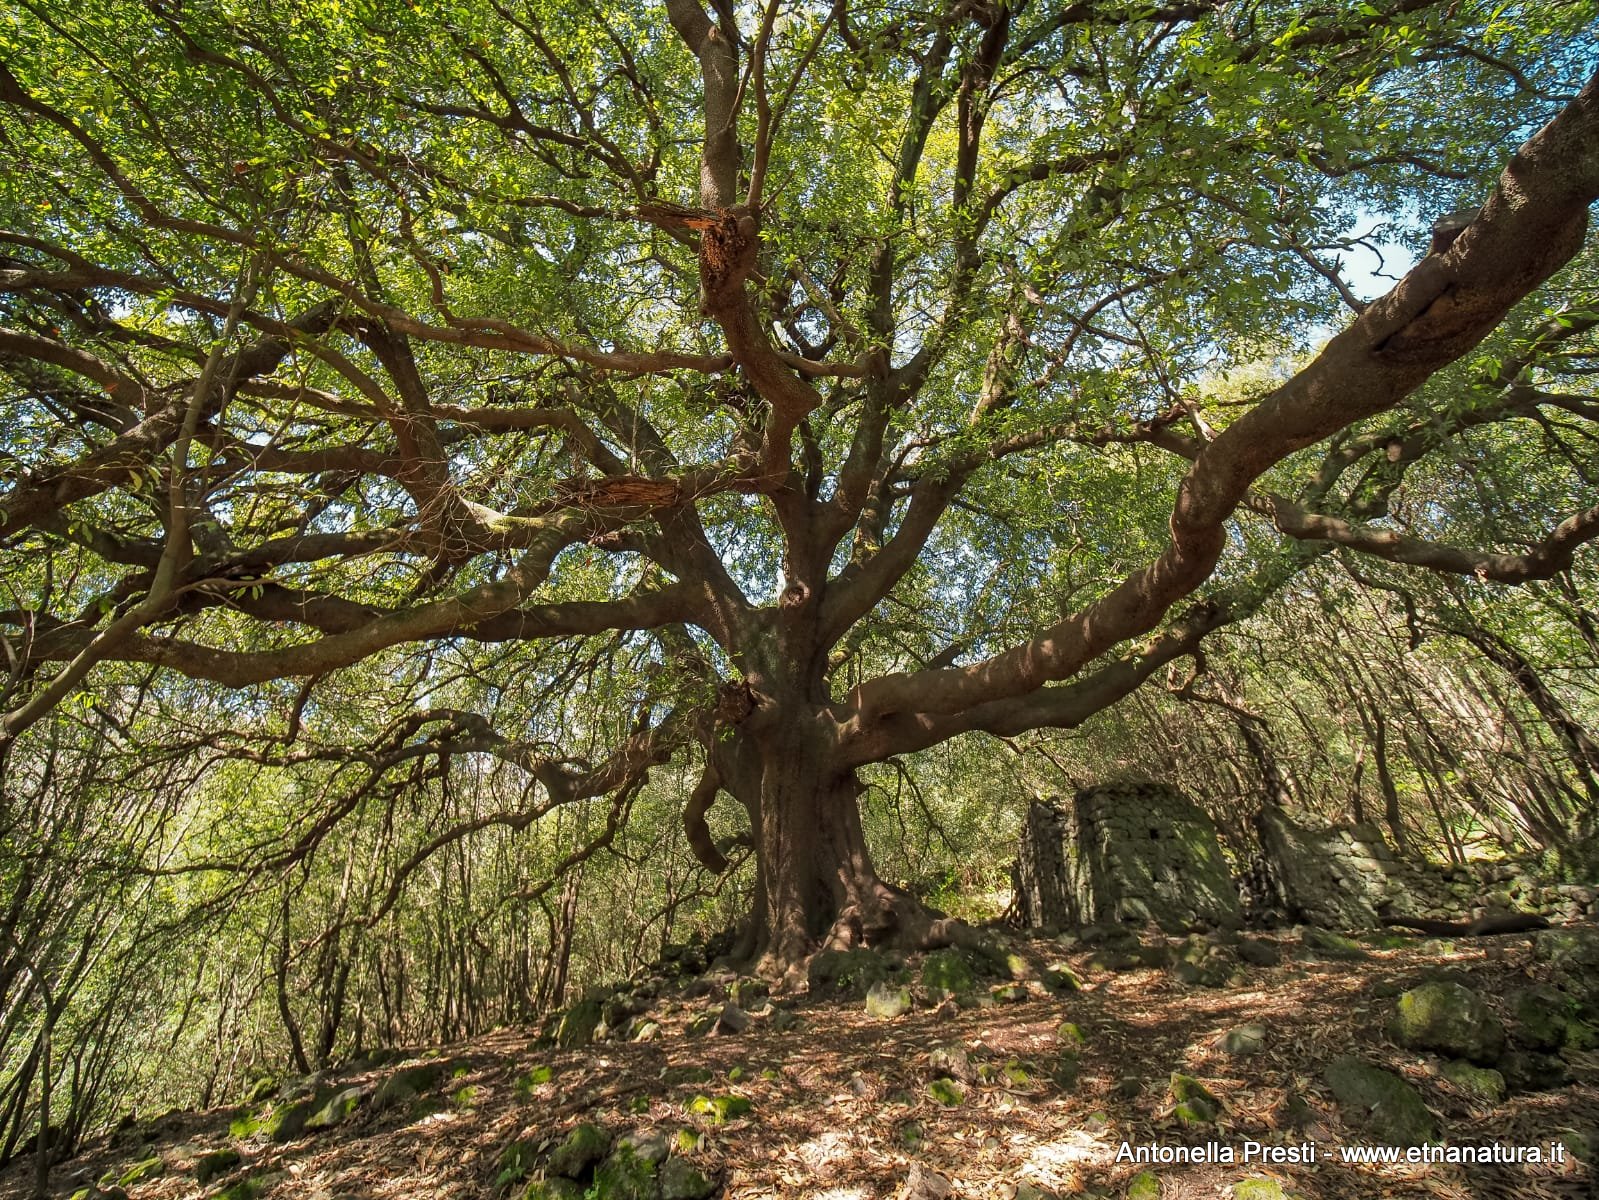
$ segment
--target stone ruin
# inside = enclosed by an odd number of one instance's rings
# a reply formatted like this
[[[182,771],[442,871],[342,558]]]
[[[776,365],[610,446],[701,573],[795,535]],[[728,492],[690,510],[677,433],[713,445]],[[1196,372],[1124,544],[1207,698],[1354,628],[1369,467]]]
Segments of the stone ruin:
[[[1336,929],[1354,930],[1376,927],[1384,916],[1454,921],[1470,920],[1484,910],[1542,915],[1560,924],[1595,914],[1599,888],[1549,881],[1546,869],[1536,862],[1507,860],[1442,866],[1397,855],[1374,824],[1367,823],[1313,830],[1298,824],[1279,809],[1267,807],[1254,818],[1261,848],[1257,878],[1264,877],[1265,887],[1250,897],[1250,907],[1269,917],[1274,909],[1286,919]]]
[[[1251,898],[1259,909],[1279,908],[1288,919],[1332,929],[1364,929],[1379,926],[1381,915],[1427,916],[1430,882],[1421,870],[1396,856],[1377,828],[1369,823],[1315,830],[1301,826],[1276,807],[1266,807],[1255,817],[1267,882],[1260,895]]]
[[[1310,829],[1270,805],[1254,818],[1260,849],[1235,882],[1210,817],[1175,789],[1158,783],[1116,783],[1080,790],[1069,804],[1036,802],[1030,805],[1013,874],[1016,914],[1023,925],[1052,931],[1088,925],[1154,923],[1169,932],[1238,925],[1246,914],[1253,924],[1302,923],[1338,930],[1371,929],[1390,916],[1465,922],[1486,911],[1539,914],[1559,923],[1599,915],[1599,887],[1551,882],[1536,862],[1485,862],[1443,867],[1397,855],[1374,824]]]
[[[1016,907],[1023,922],[1034,927],[1059,929],[1088,924],[1153,922],[1172,933],[1240,923],[1239,897],[1219,843],[1215,825],[1204,812],[1171,787],[1153,783],[1106,784],[1078,792],[1067,810],[1055,804],[1031,804],[1015,874]]]

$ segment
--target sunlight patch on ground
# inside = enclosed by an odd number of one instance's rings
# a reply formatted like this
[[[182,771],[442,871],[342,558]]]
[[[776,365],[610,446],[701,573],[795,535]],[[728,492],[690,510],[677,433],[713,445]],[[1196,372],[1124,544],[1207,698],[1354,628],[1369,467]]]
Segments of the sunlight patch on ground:
[[[1027,1156],[1025,1166],[1031,1170],[1065,1172],[1093,1164],[1104,1165],[1114,1161],[1116,1145],[1107,1136],[1076,1130],[1057,1140],[1035,1146]]]

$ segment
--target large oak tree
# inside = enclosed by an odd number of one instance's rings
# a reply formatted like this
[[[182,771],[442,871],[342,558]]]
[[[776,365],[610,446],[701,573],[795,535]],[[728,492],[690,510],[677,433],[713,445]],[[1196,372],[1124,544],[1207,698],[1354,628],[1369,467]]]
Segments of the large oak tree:
[[[513,759],[543,786],[538,808],[637,789],[649,768],[679,754],[704,764],[682,816],[700,861],[726,869],[706,813],[724,795],[745,810],[758,873],[742,954],[783,971],[823,944],[928,944],[962,932],[875,874],[858,810],[861,768],[965,734],[1073,725],[1127,695],[1331,548],[1494,584],[1549,577],[1599,532],[1581,464],[1508,534],[1483,544],[1453,540],[1448,497],[1395,511],[1407,475],[1487,424],[1534,444],[1551,421],[1588,423],[1599,411],[1581,386],[1596,310],[1583,258],[1589,206],[1599,194],[1599,83],[1583,80],[1593,6],[1382,0],[1366,5],[797,2],[430,0],[393,4],[18,0],[0,25],[0,341],[6,747],[114,662],[140,663],[230,688],[324,677],[408,644],[543,644],[619,630],[655,664],[637,683],[631,735],[598,757],[496,727],[492,713],[450,713],[453,745]],[[1420,258],[1387,293],[1367,302],[1377,222]]]

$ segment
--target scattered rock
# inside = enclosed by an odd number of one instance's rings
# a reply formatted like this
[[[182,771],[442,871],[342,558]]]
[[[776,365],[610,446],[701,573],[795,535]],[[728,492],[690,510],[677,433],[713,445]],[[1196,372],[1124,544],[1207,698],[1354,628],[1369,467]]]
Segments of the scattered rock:
[[[1561,1047],[1566,1038],[1568,1027],[1575,1015],[1577,1005],[1574,999],[1557,989],[1546,986],[1535,986],[1519,993],[1515,1001],[1516,1025],[1514,1031],[1515,1040],[1524,1046],[1536,1051],[1552,1051]]]
[[[880,952],[866,947],[848,950],[831,950],[819,952],[812,957],[807,968],[811,992],[830,991],[863,997],[873,984],[886,980],[891,973],[887,961]]]
[[[1443,1077],[1475,1098],[1496,1106],[1504,1100],[1507,1088],[1506,1081],[1502,1073],[1489,1068],[1479,1067],[1461,1060],[1452,1060],[1445,1063],[1441,1069]]]
[[[1245,937],[1241,939],[1234,950],[1243,962],[1256,966],[1268,967],[1280,965],[1282,958],[1281,951],[1274,943],[1258,939]]]
[[[757,1007],[757,1002],[769,997],[769,987],[765,981],[757,978],[739,978],[729,987],[729,998],[731,1002],[747,1010]]]
[[[573,1049],[588,1045],[593,1039],[595,1032],[602,1022],[603,1014],[601,1003],[597,1000],[583,1000],[567,1009],[560,1018],[556,1026],[555,1039],[559,1046],[566,1049]]]
[[[723,1006],[716,1018],[711,1031],[716,1035],[736,1035],[746,1032],[750,1027],[751,1019],[747,1013],[735,1003],[729,1002]]]
[[[196,1182],[202,1186],[229,1172],[239,1165],[243,1158],[236,1149],[224,1148],[201,1155],[194,1164],[193,1172]]]
[[[1056,1058],[1050,1073],[1051,1080],[1060,1091],[1067,1092],[1073,1090],[1076,1086],[1081,1070],[1080,1057],[1074,1049],[1062,1050]]]
[[[947,1107],[955,1107],[961,1105],[964,1100],[964,1094],[960,1086],[951,1080],[942,1078],[931,1081],[927,1086],[927,1093],[930,1098],[940,1105]]]
[[[601,1128],[590,1122],[582,1122],[573,1128],[562,1142],[550,1155],[548,1167],[552,1174],[577,1179],[587,1169],[603,1159],[611,1149],[611,1139]]]
[[[731,1120],[750,1114],[753,1110],[753,1104],[748,1098],[737,1095],[724,1095],[713,1097],[698,1095],[685,1106],[689,1114],[708,1116],[714,1125],[722,1125]]]
[[[1305,951],[1313,956],[1338,961],[1359,961],[1369,958],[1368,953],[1354,939],[1314,926],[1308,926],[1301,932],[1301,944]]]
[[[919,1163],[913,1163],[905,1183],[899,1194],[901,1200],[944,1200],[953,1193],[953,1185],[949,1179]]]
[[[872,984],[867,992],[864,1003],[867,1014],[875,1019],[896,1019],[911,1010],[912,1002],[909,987],[882,982]]]
[[[1410,1048],[1429,1050],[1487,1065],[1496,1062],[1505,1048],[1505,1029],[1477,993],[1457,983],[1430,982],[1400,995],[1389,1029],[1389,1035],[1396,1043]]]
[[[559,1176],[551,1176],[530,1183],[522,1196],[522,1200],[585,1200],[587,1192],[583,1185],[573,1180]]]
[[[308,1098],[278,1106],[263,1122],[261,1128],[268,1141],[275,1144],[282,1144],[295,1140],[303,1134],[308,1119],[316,1109],[315,1100]]]
[[[1041,980],[1047,990],[1057,993],[1074,993],[1082,990],[1082,981],[1066,962],[1057,962],[1047,966],[1042,973]]]
[[[1160,1184],[1158,1176],[1153,1172],[1145,1170],[1135,1175],[1128,1181],[1124,1193],[1126,1200],[1160,1200]]]
[[[1362,1125],[1382,1144],[1406,1147],[1423,1145],[1436,1140],[1439,1135],[1436,1123],[1414,1088],[1399,1076],[1349,1055],[1333,1061],[1323,1072],[1323,1077],[1342,1109],[1346,1110],[1355,1123]]]
[[[614,1150],[596,1167],[590,1193],[606,1200],[659,1200],[658,1165],[638,1155],[629,1145],[619,1142]]]
[[[716,1190],[714,1183],[685,1159],[672,1156],[661,1166],[659,1179],[661,1200],[707,1200]]]
[[[309,1132],[327,1129],[340,1124],[353,1114],[366,1098],[367,1090],[360,1087],[351,1087],[340,1091],[331,1097],[304,1122],[304,1129]]]
[[[377,1112],[408,1104],[424,1092],[440,1083],[444,1079],[446,1063],[435,1061],[400,1070],[382,1082],[371,1098],[371,1108]]]
[[[1064,1021],[1057,1026],[1056,1034],[1059,1041],[1062,1045],[1076,1047],[1086,1045],[1088,1039],[1085,1033],[1077,1023],[1069,1021]]]
[[[969,1083],[976,1077],[968,1052],[963,1048],[956,1046],[936,1046],[929,1052],[929,1066],[933,1076],[941,1078],[951,1078]]]
[[[1182,1125],[1207,1124],[1214,1121],[1221,1111],[1221,1104],[1218,1098],[1194,1077],[1174,1071],[1170,1077],[1170,1093],[1174,1101],[1173,1114]]]
[[[1265,1049],[1268,1034],[1264,1025],[1250,1023],[1238,1026],[1226,1032],[1221,1039],[1221,1047],[1225,1053],[1234,1056],[1245,1056],[1257,1054]]]
[[[692,1085],[708,1082],[714,1078],[714,1073],[706,1067],[691,1064],[665,1068],[661,1074],[661,1081],[668,1086]]]
[[[131,1165],[119,1176],[116,1182],[122,1188],[132,1187],[144,1182],[158,1178],[165,1173],[165,1164],[159,1156],[152,1156]]]
[[[1231,1187],[1232,1200],[1286,1200],[1286,1196],[1280,1184],[1273,1180],[1257,1178],[1238,1182]]]
[[[1544,1091],[1563,1087],[1571,1081],[1570,1071],[1564,1062],[1556,1056],[1534,1051],[1512,1050],[1503,1055],[1496,1065],[1510,1090],[1515,1092]]]

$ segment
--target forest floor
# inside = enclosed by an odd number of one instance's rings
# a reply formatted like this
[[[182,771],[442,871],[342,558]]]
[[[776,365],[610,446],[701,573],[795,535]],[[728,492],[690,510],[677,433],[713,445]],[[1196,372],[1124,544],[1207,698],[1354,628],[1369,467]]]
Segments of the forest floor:
[[[1296,936],[1264,934],[1284,952],[1280,965],[1247,967],[1221,988],[1187,986],[1167,967],[1102,970],[1085,947],[1065,955],[1054,943],[1018,941],[1015,948],[1037,968],[1064,958],[1082,978],[1082,991],[1052,994],[1034,981],[999,1002],[967,1009],[920,1007],[893,1019],[873,1019],[858,999],[794,1000],[795,1027],[778,1033],[763,1016],[737,1035],[688,1037],[683,1028],[717,998],[664,993],[649,1016],[661,1026],[656,1040],[560,1050],[541,1045],[533,1030],[506,1029],[440,1051],[466,1069],[439,1086],[430,1103],[376,1113],[367,1105],[334,1130],[278,1144],[229,1134],[241,1107],[169,1115],[96,1143],[52,1172],[53,1194],[62,1196],[156,1158],[149,1177],[125,1186],[130,1200],[175,1200],[229,1193],[315,1200],[461,1200],[522,1195],[525,1184],[495,1187],[505,1146],[519,1139],[556,1140],[580,1120],[614,1133],[658,1130],[730,1199],[824,1197],[830,1200],[937,1200],[948,1197],[1124,1196],[1334,1198],[1425,1195],[1445,1200],[1599,1196],[1593,1170],[1576,1159],[1538,1165],[1345,1164],[1339,1150],[1368,1140],[1339,1110],[1322,1078],[1326,1063],[1350,1053],[1400,1074],[1417,1087],[1451,1145],[1539,1146],[1547,1158],[1553,1139],[1599,1130],[1599,1053],[1568,1055],[1574,1082],[1555,1090],[1517,1094],[1495,1106],[1476,1101],[1441,1077],[1439,1060],[1397,1047],[1384,1034],[1397,992],[1445,969],[1497,1004],[1539,975],[1527,935],[1373,948],[1358,962],[1308,957]],[[1145,1164],[1117,1160],[1121,1148],[1207,1144],[1245,1154],[1246,1143],[1315,1149],[1315,1163]],[[1216,1124],[1195,1130],[1177,1122],[1167,1081],[1175,1070],[1198,1078],[1221,1102]],[[960,1103],[946,1105],[930,1094],[930,1053],[939,1046],[963,1048],[977,1077],[960,1087]],[[752,1109],[719,1125],[686,1109],[701,1094],[743,1096]],[[239,1166],[202,1188],[191,1174],[199,1155],[229,1146],[241,1155]],[[1062,1052],[1061,1022],[1074,1022],[1084,1036],[1075,1083],[1051,1074]],[[1247,1023],[1266,1029],[1259,1052],[1230,1055],[1221,1045],[1226,1032]],[[28,1165],[0,1172],[0,1198],[31,1195]],[[338,1086],[375,1085],[397,1067],[331,1075]]]

